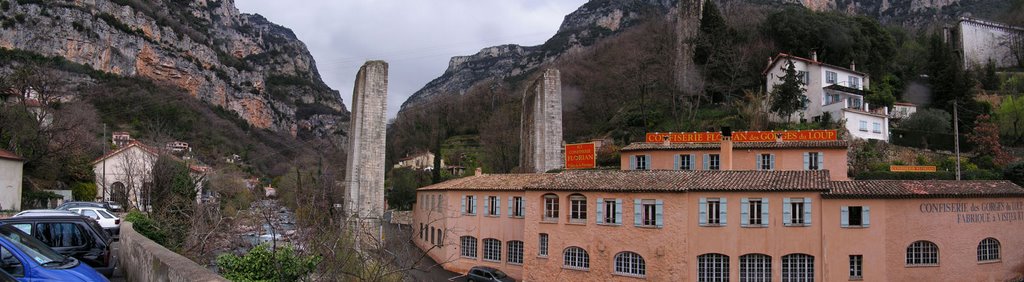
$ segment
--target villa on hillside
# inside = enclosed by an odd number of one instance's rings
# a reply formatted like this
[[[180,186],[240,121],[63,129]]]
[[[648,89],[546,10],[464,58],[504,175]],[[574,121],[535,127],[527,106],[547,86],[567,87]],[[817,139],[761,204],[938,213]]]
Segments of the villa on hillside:
[[[809,102],[805,110],[796,112],[790,118],[794,120],[819,121],[827,112],[831,120],[838,122],[845,121],[844,126],[852,137],[860,139],[874,139],[888,141],[889,137],[889,117],[888,108],[883,107],[873,108],[864,99],[866,95],[865,91],[869,85],[869,74],[857,71],[855,65],[851,64],[850,69],[828,64],[818,61],[816,53],[809,59],[782,53],[769,60],[768,67],[762,72],[766,79],[766,90],[769,94],[777,85],[781,83],[780,79],[785,73],[788,62],[792,62],[802,79]],[[785,117],[773,116],[777,120],[785,120]]]
[[[153,182],[152,170],[161,152],[155,148],[133,140],[126,145],[102,156],[92,162],[97,181],[99,191],[98,196],[104,201],[115,201],[126,207],[130,206],[142,210],[148,210],[150,205],[150,194]],[[209,166],[193,164],[189,164],[189,173],[191,177],[197,184],[197,191],[196,200],[200,202],[208,199],[208,193],[204,193],[203,181],[211,170]]]

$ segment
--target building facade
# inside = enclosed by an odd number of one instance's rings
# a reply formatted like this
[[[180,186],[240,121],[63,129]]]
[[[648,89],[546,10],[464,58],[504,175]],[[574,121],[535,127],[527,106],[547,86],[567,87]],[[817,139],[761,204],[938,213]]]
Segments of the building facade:
[[[952,31],[953,35],[947,34],[947,40],[953,39],[952,45],[959,51],[964,68],[983,68],[990,60],[997,67],[1021,67],[1021,59],[1024,59],[1024,50],[1020,50],[1024,44],[1024,27],[1013,26],[975,18],[961,17]]]
[[[803,81],[808,102],[805,110],[796,112],[788,119],[796,121],[802,120],[815,121],[825,118],[838,122],[843,121],[846,129],[854,138],[888,140],[888,109],[884,107],[873,107],[863,99],[869,86],[870,78],[868,74],[856,70],[854,64],[847,68],[841,67],[820,62],[815,54],[809,59],[782,53],[770,59],[767,68],[763,71],[766,81],[766,92],[770,93],[781,80],[789,63],[792,63]],[[777,120],[786,120],[788,117],[772,116]]]
[[[14,153],[0,149],[0,190],[0,210],[20,210],[21,204],[24,159]]]

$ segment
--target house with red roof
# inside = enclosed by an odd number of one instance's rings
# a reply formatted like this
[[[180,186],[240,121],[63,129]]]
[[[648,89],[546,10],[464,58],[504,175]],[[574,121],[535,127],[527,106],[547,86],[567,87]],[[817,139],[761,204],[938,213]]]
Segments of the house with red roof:
[[[152,173],[153,167],[160,155],[164,153],[153,147],[134,140],[124,146],[103,155],[92,162],[101,201],[114,201],[128,207],[129,205],[142,210],[148,209],[150,202],[150,190],[153,184]],[[197,185],[196,201],[202,201],[209,198],[208,193],[204,193],[202,183],[208,173],[212,171],[211,167],[199,164],[192,163],[188,164],[190,174]],[[174,157],[176,160],[184,161]]]

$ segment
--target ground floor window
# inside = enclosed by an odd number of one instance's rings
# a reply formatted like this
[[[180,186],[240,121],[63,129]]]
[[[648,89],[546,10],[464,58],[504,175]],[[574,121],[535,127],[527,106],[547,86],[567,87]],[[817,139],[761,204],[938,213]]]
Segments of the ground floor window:
[[[698,281],[719,282],[724,282],[729,280],[729,256],[721,254],[710,253],[712,254],[705,254],[698,256]]]
[[[621,252],[615,256],[615,273],[625,275],[641,277],[645,276],[645,270],[646,268],[644,259],[638,254],[631,252]]]
[[[999,241],[993,238],[986,238],[980,242],[977,251],[977,257],[978,261],[991,261],[1000,260],[1000,245]]]
[[[470,236],[460,236],[461,246],[461,256],[469,258],[477,258],[477,238]]]
[[[508,263],[515,264],[523,264],[523,241],[518,241],[514,240],[507,242],[508,248],[507,253]]]
[[[762,254],[747,254],[740,257],[740,276],[739,278],[741,282],[770,282],[772,277],[771,258],[770,256]]]
[[[493,261],[501,261],[501,241],[491,238],[487,238],[483,240],[483,259]]]
[[[906,265],[938,265],[939,262],[938,257],[939,257],[937,245],[929,241],[916,241],[907,248],[906,261]]]
[[[790,254],[782,257],[782,282],[810,282],[814,281],[814,257],[806,254]]]
[[[863,255],[850,255],[850,280],[863,280]]]
[[[544,233],[540,233],[542,234],[539,234],[539,243],[538,256],[547,257],[548,255],[548,238],[549,240],[548,234]]]
[[[564,263],[563,261],[563,266],[567,268],[574,269],[585,270],[589,269],[589,256],[587,252],[583,249],[578,247],[569,247],[564,250],[563,255]]]

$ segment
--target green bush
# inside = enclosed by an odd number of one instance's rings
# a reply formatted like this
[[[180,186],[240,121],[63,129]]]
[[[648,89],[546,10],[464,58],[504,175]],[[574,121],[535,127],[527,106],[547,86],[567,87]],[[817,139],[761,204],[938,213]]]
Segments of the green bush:
[[[165,244],[167,240],[167,237],[164,232],[158,225],[158,223],[146,215],[138,211],[131,211],[125,216],[125,221],[131,222],[135,231],[143,235],[161,245]]]
[[[233,281],[296,281],[313,271],[320,260],[320,256],[310,255],[306,256],[297,254],[291,246],[280,247],[275,251],[271,251],[266,243],[255,247],[243,256],[237,256],[233,254],[223,254],[217,257],[217,264],[220,273],[226,278]]]
[[[77,201],[92,201],[96,198],[97,192],[97,185],[94,183],[89,183],[77,182],[72,186],[72,191],[73,199]]]

